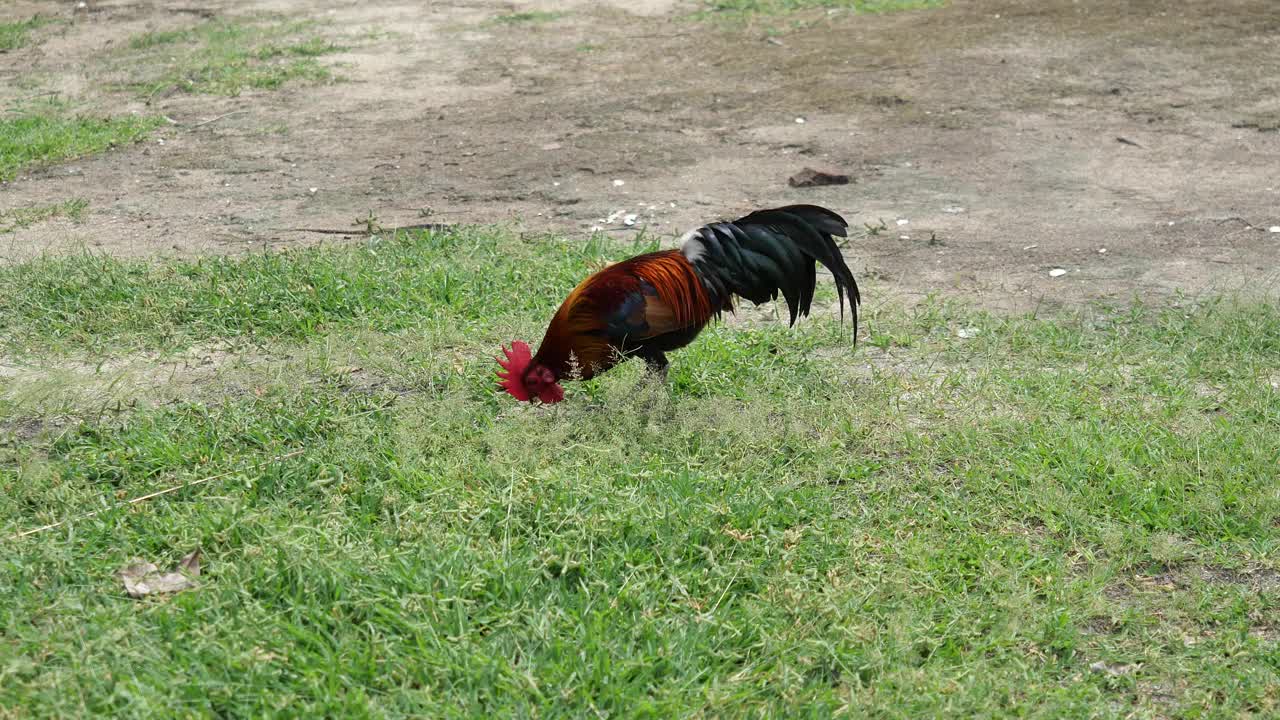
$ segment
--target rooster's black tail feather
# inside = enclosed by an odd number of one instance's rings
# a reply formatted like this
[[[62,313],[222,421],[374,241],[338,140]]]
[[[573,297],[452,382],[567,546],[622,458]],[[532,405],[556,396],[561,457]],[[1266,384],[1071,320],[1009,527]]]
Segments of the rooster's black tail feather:
[[[759,304],[776,298],[780,291],[788,305],[791,325],[798,317],[809,315],[816,282],[816,261],[830,270],[836,283],[842,319],[847,296],[852,315],[855,340],[861,299],[856,282],[832,236],[847,236],[847,222],[833,211],[815,205],[794,205],[753,212],[732,222],[711,223],[687,234],[681,251],[695,268],[718,308],[735,294]]]

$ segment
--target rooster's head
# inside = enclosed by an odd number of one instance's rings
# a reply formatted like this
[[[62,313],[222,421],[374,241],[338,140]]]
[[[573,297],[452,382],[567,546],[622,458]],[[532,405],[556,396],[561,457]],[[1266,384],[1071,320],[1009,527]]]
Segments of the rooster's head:
[[[520,401],[531,401],[535,398],[544,403],[554,403],[563,400],[564,392],[555,374],[544,365],[533,362],[532,354],[527,343],[518,340],[512,342],[510,349],[502,348],[507,360],[495,358],[502,368],[497,374],[500,379],[499,386]]]

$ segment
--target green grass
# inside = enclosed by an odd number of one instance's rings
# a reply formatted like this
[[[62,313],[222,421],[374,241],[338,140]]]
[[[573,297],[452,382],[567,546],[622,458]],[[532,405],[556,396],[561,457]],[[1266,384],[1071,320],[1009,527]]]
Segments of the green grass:
[[[308,22],[214,20],[189,29],[150,32],[131,38],[128,44],[128,64],[159,69],[147,76],[131,81],[131,86],[146,97],[170,87],[191,93],[237,95],[248,89],[275,89],[293,81],[323,82],[335,79],[332,70],[319,62],[318,57],[342,51],[346,48],[315,33],[316,23]]]
[[[703,0],[710,12],[727,16],[759,14],[770,14],[818,8],[835,9],[844,9],[867,13],[879,13],[926,9],[941,7],[946,4],[946,0]]]
[[[31,31],[53,22],[53,20],[39,16],[35,16],[26,20],[9,22],[0,22],[0,52],[12,51],[24,47],[29,43]]]
[[[113,147],[138,141],[163,121],[158,118],[142,116],[104,117],[72,114],[61,106],[51,104],[48,108],[42,108],[0,118],[0,180],[10,180],[21,170],[98,153]]]
[[[82,221],[88,208],[88,201],[81,198],[76,198],[57,203],[42,205],[33,205],[5,210],[0,210],[0,233],[9,232],[19,229],[25,228],[52,218],[65,217],[77,222]]]
[[[499,15],[493,18],[492,22],[499,24],[524,24],[550,22],[565,16],[564,12],[540,11],[524,11]]]
[[[20,541],[0,541],[0,710],[24,716],[743,716],[1236,718],[1280,712],[1280,527],[1280,308],[1267,302],[1220,300],[1189,307],[1098,309],[1058,318],[996,317],[938,301],[910,309],[869,304],[865,341],[856,348],[828,311],[798,324],[753,322],[715,327],[673,358],[669,389],[628,364],[571,391],[558,407],[519,406],[491,390],[498,342],[537,338],[562,296],[596,262],[647,248],[531,239],[480,230],[382,240],[347,248],[152,265],[86,256],[0,268],[0,327],[8,348],[0,381],[0,533],[6,534],[95,509],[104,514]],[[137,556],[166,565],[198,545],[206,556],[200,588],[170,598],[130,601],[113,573]],[[121,511],[118,499],[224,472],[227,477]],[[148,351],[190,347],[215,361],[160,363]],[[255,469],[264,459],[298,449],[304,454]]]
[[[542,281],[557,280],[560,287],[571,286],[585,258],[600,257],[601,245],[556,249],[561,264],[547,268],[546,248],[500,243],[490,235],[456,234],[401,238],[341,252],[307,249],[235,259],[216,257],[152,265],[89,255],[55,258],[0,268],[0,347],[104,351],[173,349],[211,340],[240,339],[262,342],[278,339],[300,341],[353,324],[379,332],[394,332],[432,322],[432,314],[423,315],[423,308],[451,306],[466,317],[466,328],[479,328],[504,318],[533,317],[545,304],[528,297],[506,298],[508,288],[533,280],[526,264],[540,261]]]

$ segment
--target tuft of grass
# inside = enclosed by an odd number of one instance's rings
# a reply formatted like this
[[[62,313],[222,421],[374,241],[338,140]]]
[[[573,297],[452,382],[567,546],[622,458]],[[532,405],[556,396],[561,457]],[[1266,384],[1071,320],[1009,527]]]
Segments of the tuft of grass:
[[[868,304],[864,327],[884,343],[854,347],[833,314],[819,311],[792,329],[748,307],[674,355],[668,384],[656,383],[631,362],[570,390],[562,405],[524,406],[493,392],[497,343],[537,335],[564,295],[591,265],[650,249],[595,240],[584,244],[474,229],[380,239],[363,245],[204,261],[127,262],[87,256],[0,268],[0,321],[11,345],[0,380],[0,536],[99,509],[103,514],[15,542],[0,552],[0,705],[37,718],[75,715],[366,716],[835,716],[856,707],[866,717],[1261,717],[1277,715],[1280,590],[1280,308],[1270,301],[1225,299],[1158,309],[1137,304],[1051,318],[994,316],[934,299],[911,308]],[[169,598],[128,599],[114,573],[137,556],[167,566],[198,545],[206,562],[198,588]],[[191,385],[188,361],[155,368],[136,350],[239,337],[255,339],[240,363],[212,352],[213,377]],[[211,476],[217,479],[125,509],[120,499]],[[124,359],[138,362],[135,374],[101,377]]]
[[[82,198],[75,198],[58,203],[42,205],[34,205],[6,210],[0,210],[0,233],[8,232],[27,227],[46,220],[58,217],[65,217],[77,222],[82,221],[89,205],[88,201]]]
[[[161,68],[151,76],[131,83],[145,97],[167,88],[177,88],[185,92],[228,95],[237,95],[247,89],[276,89],[291,81],[325,82],[334,79],[331,69],[319,62],[318,57],[347,49],[314,33],[314,22],[263,22],[215,20],[188,29],[145,33],[129,40],[130,63]],[[147,62],[139,64],[139,55]]]
[[[150,31],[131,37],[128,42],[128,47],[133,50],[143,50],[190,41],[195,37],[195,32],[190,29],[181,29],[183,30]]]
[[[51,19],[42,17],[37,15],[26,20],[10,22],[0,22],[0,52],[12,51],[26,46],[30,40],[31,31],[53,22]]]
[[[543,11],[523,11],[499,15],[492,18],[492,22],[498,24],[508,24],[506,25],[541,23],[554,21],[565,16],[565,12]]]
[[[937,8],[945,5],[947,0],[704,0],[709,13],[728,17],[758,14],[773,14],[818,8],[835,9],[844,9],[865,13],[883,13]]]
[[[21,170],[93,154],[121,145],[138,141],[162,122],[159,118],[140,116],[110,117],[106,118],[70,114],[63,109],[51,106],[49,109],[22,113],[14,116],[0,117],[0,180],[8,180]]]

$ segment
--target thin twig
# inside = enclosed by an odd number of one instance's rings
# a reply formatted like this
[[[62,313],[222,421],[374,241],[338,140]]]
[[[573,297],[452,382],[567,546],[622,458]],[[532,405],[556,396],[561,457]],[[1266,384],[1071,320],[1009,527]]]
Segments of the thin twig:
[[[234,115],[247,113],[249,110],[236,110],[224,114],[203,122],[190,126],[187,130],[194,130],[204,126]]]
[[[1242,217],[1236,216],[1232,216],[1215,220],[1215,224],[1221,225],[1226,223],[1235,222],[1243,224],[1246,229],[1254,229],[1259,227],[1258,225]]]
[[[711,617],[716,611],[737,578],[741,568],[735,568],[734,573],[729,582],[727,583],[719,597],[711,609],[703,616],[707,617]]]
[[[450,230],[456,228],[457,224],[447,223],[425,223],[393,227],[389,228],[379,227],[372,231],[366,227],[354,226],[351,230],[316,228],[272,228],[271,231],[278,232],[306,232],[324,234],[357,235],[392,234],[398,232],[416,230],[425,230],[435,232]]]
[[[264,467],[273,463],[301,455],[306,449],[300,449],[274,457],[251,466],[172,486],[140,496],[131,499],[113,506],[24,531],[11,536],[10,540],[17,540],[71,523],[90,518],[112,510],[140,503],[150,499],[226,477],[237,473]]]
[[[54,91],[49,91],[38,93],[20,98],[19,101],[23,102],[47,96],[59,95],[61,91]]]

